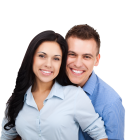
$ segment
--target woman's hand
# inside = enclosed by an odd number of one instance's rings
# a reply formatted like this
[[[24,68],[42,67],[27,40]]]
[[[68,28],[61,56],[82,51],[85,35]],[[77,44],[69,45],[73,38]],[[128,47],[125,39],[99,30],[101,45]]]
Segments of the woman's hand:
[[[21,137],[19,135],[13,140],[21,140]]]

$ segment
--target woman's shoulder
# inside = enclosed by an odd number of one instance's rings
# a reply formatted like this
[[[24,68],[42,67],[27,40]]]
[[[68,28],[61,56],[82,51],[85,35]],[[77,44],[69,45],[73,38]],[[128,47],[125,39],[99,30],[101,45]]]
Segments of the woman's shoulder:
[[[85,93],[81,87],[79,86],[69,85],[63,86],[57,83],[57,90],[59,90],[59,91],[64,93],[65,95],[69,95],[74,96],[80,94],[78,93],[82,94],[86,94]]]
[[[66,85],[68,86],[63,86],[64,91],[65,90],[69,90],[67,91],[71,90],[73,91],[77,91],[80,90],[78,89],[82,87],[79,87],[72,85]]]
[[[79,86],[78,87],[73,85],[66,85],[68,86],[63,86],[64,93],[69,94],[67,93],[72,94],[78,94],[80,92],[84,92],[82,88]]]
[[[79,102],[90,102],[90,100],[86,93],[84,91],[80,86],[78,87],[71,85],[67,85],[69,86],[63,86],[63,90],[64,96],[66,100],[72,100],[70,101],[77,104]]]

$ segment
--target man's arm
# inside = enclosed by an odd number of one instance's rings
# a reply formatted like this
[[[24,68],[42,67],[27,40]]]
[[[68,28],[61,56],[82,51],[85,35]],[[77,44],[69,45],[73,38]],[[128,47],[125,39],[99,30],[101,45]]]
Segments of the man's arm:
[[[103,111],[103,118],[105,125],[106,133],[108,137],[109,140],[124,140],[124,120],[125,112],[124,108],[120,99],[117,99],[114,103],[106,105]]]
[[[18,136],[13,140],[21,140],[21,138],[22,137]],[[109,140],[106,138],[102,139],[99,140]]]

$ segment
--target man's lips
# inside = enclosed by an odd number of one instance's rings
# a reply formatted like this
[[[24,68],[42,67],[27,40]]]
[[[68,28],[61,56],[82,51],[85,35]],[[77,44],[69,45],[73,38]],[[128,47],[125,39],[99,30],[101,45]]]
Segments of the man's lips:
[[[71,68],[70,67],[71,72],[76,75],[81,75],[86,71],[82,70],[79,70]]]

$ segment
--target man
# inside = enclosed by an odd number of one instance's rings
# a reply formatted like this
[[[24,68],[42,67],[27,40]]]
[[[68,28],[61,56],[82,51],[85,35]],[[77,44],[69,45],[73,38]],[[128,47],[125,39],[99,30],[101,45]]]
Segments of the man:
[[[94,66],[98,66],[100,58],[100,53],[99,55],[100,47],[100,37],[98,33],[91,27],[87,25],[78,25],[71,28],[66,35],[66,39],[68,44],[68,54],[66,70],[67,71],[67,75],[70,81],[75,84],[82,87],[83,89],[90,99],[94,107],[96,112],[101,116],[104,122],[105,127],[107,135],[108,135],[108,139],[113,140],[124,140],[124,119],[125,111],[120,96],[107,84],[96,75],[93,70]],[[83,133],[80,128],[79,135],[79,140],[91,140],[91,138],[87,135],[89,134]]]
[[[124,108],[123,108],[121,99],[117,93],[108,85],[103,81],[95,74],[93,70],[94,66],[98,66],[100,58],[100,53],[99,55],[100,47],[100,37],[98,33],[91,27],[87,25],[77,25],[70,29],[66,35],[66,39],[68,44],[68,54],[66,70],[67,71],[67,75],[70,81],[75,84],[82,87],[91,100],[92,103],[95,109],[95,110],[102,118],[104,122],[107,135],[109,140],[124,140],[124,112],[125,114]],[[82,132],[80,128],[79,135],[79,140],[91,140],[91,139],[88,135],[88,134]],[[20,136],[18,139],[18,137],[14,140],[20,140]]]

